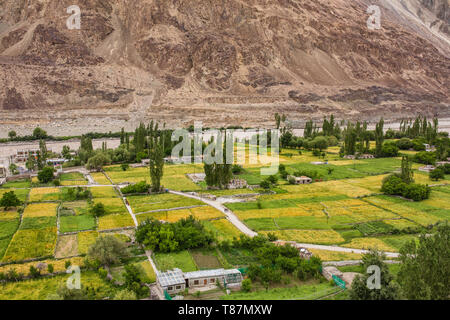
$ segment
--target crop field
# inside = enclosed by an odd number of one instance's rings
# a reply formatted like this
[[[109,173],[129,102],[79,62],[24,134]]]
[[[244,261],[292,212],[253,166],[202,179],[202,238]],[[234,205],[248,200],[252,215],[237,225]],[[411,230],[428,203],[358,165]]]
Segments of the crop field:
[[[0,210],[0,259],[2,258],[14,234],[17,230],[19,226],[19,214],[15,211],[9,211],[5,212]]]
[[[359,260],[363,257],[362,256],[361,254],[345,252],[334,251],[315,249],[308,249],[309,251],[313,253],[314,256],[320,257],[322,261],[333,261],[352,260]]]
[[[114,189],[113,187],[93,187],[89,189],[91,191],[93,199],[94,198],[113,198],[118,197],[118,195]]]
[[[132,208],[134,213],[138,213],[152,211],[156,210],[177,208],[184,207],[199,205],[205,205],[202,201],[178,195],[167,193],[163,193],[165,194],[132,196],[126,197]]]
[[[266,235],[270,232],[273,233],[280,239],[288,241],[295,241],[300,243],[323,244],[338,244],[344,242],[345,240],[339,233],[333,230],[278,230],[274,231],[262,231],[261,233]]]
[[[83,268],[84,264],[83,258],[79,257],[69,258],[71,259],[50,260],[46,260],[35,262],[37,261],[20,264],[12,264],[0,266],[0,273],[6,273],[11,270],[15,270],[17,273],[21,273],[25,275],[29,275],[29,270],[31,266],[35,267],[39,263],[52,264],[54,268],[54,273],[60,273],[66,271],[65,265],[66,261],[70,261],[72,265],[77,265]],[[41,275],[45,275],[49,274],[48,270],[49,269],[45,268],[41,270]]]
[[[20,226],[20,230],[24,230],[31,229],[35,230],[48,228],[57,226],[56,225],[56,217],[26,217],[25,219],[24,217]]]
[[[95,182],[99,184],[106,185],[110,185],[111,183],[107,178],[102,172],[99,172],[95,173],[91,173],[91,175]]]
[[[77,244],[78,254],[83,255],[83,254],[87,254],[89,248],[96,240],[99,235],[100,234],[96,231],[89,231],[85,232],[81,232],[77,234],[77,238],[78,242]]]
[[[56,216],[57,208],[59,204],[53,203],[32,203],[34,204],[27,205],[25,209],[23,214],[23,218],[31,217],[51,217]]]
[[[203,206],[187,209],[161,211],[136,215],[139,223],[141,223],[149,218],[156,218],[154,219],[170,222],[176,222],[182,219],[188,218],[191,215],[200,220],[208,220],[220,218],[224,217],[223,213],[216,209],[208,206]]]
[[[117,197],[115,198],[94,198],[93,200],[94,204],[101,203],[104,205],[106,213],[109,214],[128,214],[128,212],[122,199],[121,199]]]
[[[135,226],[134,222],[131,216],[127,213],[122,213],[124,214],[111,214],[104,216],[98,218],[98,229],[101,230],[109,230],[122,228],[127,227]]]
[[[66,274],[64,275],[58,275],[54,277],[46,277],[34,280],[30,280],[17,282],[11,282],[4,285],[0,291],[0,300],[43,300],[52,299],[56,293],[58,288],[67,282],[67,278],[71,276]],[[84,283],[88,283],[90,287],[94,289],[98,297],[103,297],[105,298],[111,295],[112,289],[111,285],[102,280],[98,273],[91,271],[85,271],[81,273],[81,278]]]
[[[3,257],[2,262],[7,262],[20,261],[35,258],[48,257],[53,256],[53,252],[56,244],[57,233],[56,226],[53,227],[35,230],[33,229],[20,230],[15,233]]]
[[[186,251],[182,251],[174,253],[154,253],[154,260],[157,266],[158,270],[163,271],[171,270],[175,268],[179,268],[184,272],[196,271],[197,267],[195,263],[193,258],[189,252],[185,250]]]
[[[31,202],[52,201],[58,201],[60,198],[60,193],[61,189],[59,188],[33,188],[30,193],[29,198]]]
[[[64,173],[60,175],[61,185],[64,186],[71,186],[86,185],[89,183],[88,182],[82,174],[78,172],[73,172],[71,173]]]
[[[239,229],[238,229],[230,222],[226,219],[217,219],[219,220],[203,221],[203,224],[207,230],[211,231],[216,237],[219,241],[229,240],[233,240],[233,238],[238,238],[242,234]]]

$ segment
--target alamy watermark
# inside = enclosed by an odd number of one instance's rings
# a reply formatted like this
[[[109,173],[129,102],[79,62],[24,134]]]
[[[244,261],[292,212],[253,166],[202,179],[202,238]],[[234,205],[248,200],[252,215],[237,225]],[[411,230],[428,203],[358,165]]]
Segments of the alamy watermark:
[[[76,5],[71,6],[67,8],[67,13],[72,15],[67,19],[66,24],[66,25],[69,30],[80,30],[81,28],[81,11],[80,7]]]
[[[370,5],[367,10],[367,14],[371,14],[367,21],[367,26],[369,30],[377,30],[381,29],[381,10],[379,6],[375,5]]]
[[[67,280],[66,285],[69,290],[77,289],[77,290],[81,289],[81,270],[79,266],[70,266],[65,273],[72,274]]]
[[[368,274],[372,274],[371,276],[367,278],[367,280],[366,284],[368,289],[372,290],[377,289],[377,290],[381,289],[381,270],[379,266],[375,265],[372,265],[367,268],[367,272]]]
[[[203,127],[201,122],[195,122],[193,133],[185,129],[178,129],[174,131],[171,138],[175,142],[179,142],[172,150],[172,160],[174,163],[217,164],[236,164],[240,165],[245,164],[247,159],[246,154],[248,145],[248,164],[258,164],[270,167],[262,167],[260,171],[261,175],[273,175],[278,172],[279,162],[279,140],[280,134],[279,130],[253,129],[232,129],[222,130],[212,129],[203,131]],[[202,147],[205,142],[206,148]]]

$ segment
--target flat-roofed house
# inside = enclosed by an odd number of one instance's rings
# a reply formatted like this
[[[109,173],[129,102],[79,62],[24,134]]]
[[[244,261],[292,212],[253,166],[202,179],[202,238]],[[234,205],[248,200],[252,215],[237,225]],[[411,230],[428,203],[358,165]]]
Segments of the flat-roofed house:
[[[293,176],[292,176],[291,175],[287,177],[288,182],[292,177],[295,180],[295,184],[311,184],[313,180],[312,179],[312,178],[304,176],[299,177]]]

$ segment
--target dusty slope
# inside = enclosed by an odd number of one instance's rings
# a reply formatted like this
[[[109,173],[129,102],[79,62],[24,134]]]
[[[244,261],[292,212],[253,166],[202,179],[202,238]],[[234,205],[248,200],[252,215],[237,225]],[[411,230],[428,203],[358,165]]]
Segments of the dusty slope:
[[[285,112],[294,120],[321,117],[332,112],[343,118],[398,118],[419,113],[444,117],[450,116],[449,99],[450,50],[448,28],[448,0],[316,0],[119,0],[114,2],[103,0],[76,0],[82,11],[82,30],[66,29],[67,9],[74,1],[52,1],[0,0],[0,106],[2,113],[0,128],[6,129],[33,125],[38,122],[53,133],[57,131],[116,130],[120,126],[131,128],[139,121],[152,118],[167,122],[171,126],[192,123],[193,119],[203,120],[206,125],[216,124],[271,125],[274,112]],[[371,3],[382,6],[382,30],[371,31],[366,27],[367,8]]]

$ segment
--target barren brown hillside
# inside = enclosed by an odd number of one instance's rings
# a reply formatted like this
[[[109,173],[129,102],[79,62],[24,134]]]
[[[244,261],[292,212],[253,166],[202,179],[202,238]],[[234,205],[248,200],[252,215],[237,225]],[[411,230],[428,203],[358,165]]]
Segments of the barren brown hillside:
[[[450,117],[450,45],[448,0],[208,0],[64,0],[54,1],[0,0],[0,137],[10,129],[28,133],[31,126],[39,124],[54,134],[80,133],[86,131],[116,131],[123,126],[130,129],[140,121],[152,118],[173,126],[190,124],[195,120],[201,120],[207,125],[272,126],[273,112],[286,113],[291,120],[317,118],[333,112],[340,118],[374,119],[383,116],[389,120],[423,113],[428,116]],[[74,4],[81,8],[81,30],[67,30],[67,7]],[[382,13],[380,30],[369,30],[366,23],[369,16],[366,12],[369,5],[379,5]]]

